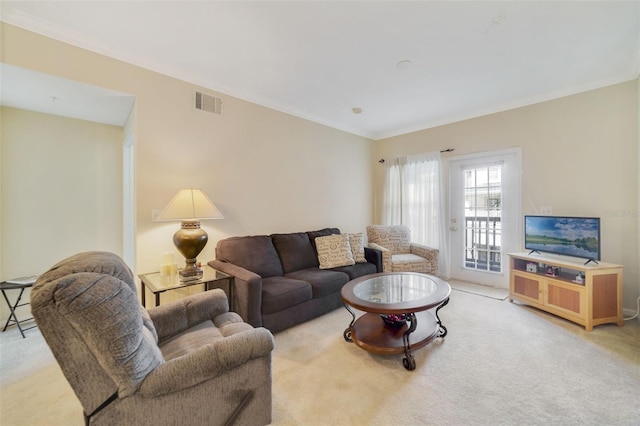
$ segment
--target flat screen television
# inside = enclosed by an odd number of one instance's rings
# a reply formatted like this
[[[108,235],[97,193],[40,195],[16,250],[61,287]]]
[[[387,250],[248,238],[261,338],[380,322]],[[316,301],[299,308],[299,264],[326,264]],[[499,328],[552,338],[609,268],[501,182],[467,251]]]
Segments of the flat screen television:
[[[600,218],[584,217],[538,216],[527,215],[524,220],[525,240],[525,249],[535,252],[544,252],[587,259],[586,263],[601,260]]]

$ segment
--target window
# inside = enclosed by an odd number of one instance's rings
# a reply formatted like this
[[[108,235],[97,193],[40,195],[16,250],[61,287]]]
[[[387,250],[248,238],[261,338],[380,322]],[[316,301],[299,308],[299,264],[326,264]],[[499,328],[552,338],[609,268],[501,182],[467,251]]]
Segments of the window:
[[[501,224],[502,210],[502,164],[469,168],[464,171],[464,208],[465,212],[464,223],[464,267],[470,269],[494,272],[501,272],[502,248],[502,228]]]

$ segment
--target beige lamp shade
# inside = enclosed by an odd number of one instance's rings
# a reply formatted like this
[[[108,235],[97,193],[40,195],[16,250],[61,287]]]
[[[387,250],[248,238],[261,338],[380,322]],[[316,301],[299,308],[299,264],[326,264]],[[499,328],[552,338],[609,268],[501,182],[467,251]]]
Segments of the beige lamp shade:
[[[225,218],[211,201],[198,189],[183,189],[178,192],[165,208],[157,217],[161,220],[182,220],[181,227],[174,235],[173,240],[176,247],[185,258],[185,267],[179,271],[179,276],[182,281],[200,280],[203,276],[203,271],[197,264],[197,257],[207,243],[208,235],[200,226],[200,219],[220,219]]]
[[[182,189],[177,193],[161,213],[157,217],[158,220],[178,220],[201,219],[223,219],[224,217],[216,207],[200,189]]]

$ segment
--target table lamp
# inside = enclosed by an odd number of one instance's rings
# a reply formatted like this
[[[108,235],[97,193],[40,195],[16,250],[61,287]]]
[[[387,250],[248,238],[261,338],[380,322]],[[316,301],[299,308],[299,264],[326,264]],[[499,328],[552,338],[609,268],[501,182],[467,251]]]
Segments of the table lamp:
[[[185,267],[179,271],[179,277],[181,281],[189,281],[201,279],[204,271],[196,265],[196,258],[208,242],[208,235],[200,226],[200,219],[223,219],[224,217],[221,213],[200,189],[181,189],[157,217],[158,220],[182,220],[181,227],[173,236],[173,241],[177,249],[185,258]]]

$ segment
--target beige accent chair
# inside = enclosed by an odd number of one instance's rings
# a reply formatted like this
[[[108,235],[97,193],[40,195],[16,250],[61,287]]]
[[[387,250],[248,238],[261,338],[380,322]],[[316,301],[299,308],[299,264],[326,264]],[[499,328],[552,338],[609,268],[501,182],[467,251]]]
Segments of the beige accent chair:
[[[409,227],[402,225],[392,225],[388,226],[378,225],[371,225],[367,227],[368,247],[382,251],[382,260],[383,272],[417,272],[426,273],[432,275],[437,275],[439,250],[423,245],[411,242],[411,233]]]
[[[271,353],[274,347],[273,335],[265,328],[255,328],[243,322],[237,314],[228,311],[227,297],[222,290],[205,291],[147,311],[139,304],[133,274],[119,256],[104,252],[86,252],[64,259],[38,278],[31,293],[31,308],[37,324],[71,386],[82,404],[86,425],[264,425],[271,422],[272,402]]]

